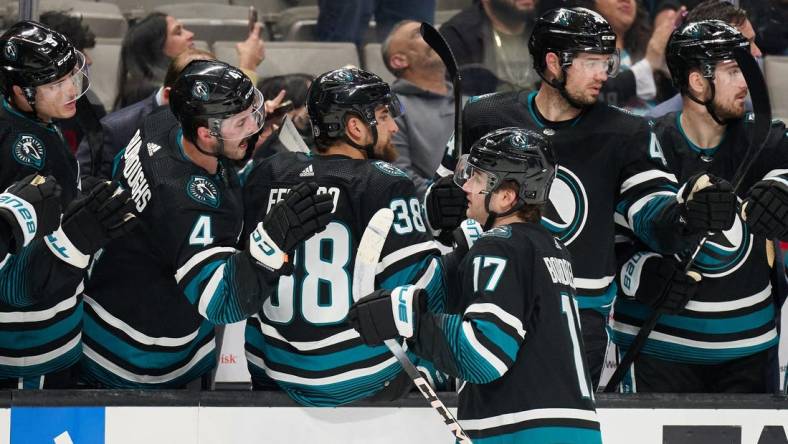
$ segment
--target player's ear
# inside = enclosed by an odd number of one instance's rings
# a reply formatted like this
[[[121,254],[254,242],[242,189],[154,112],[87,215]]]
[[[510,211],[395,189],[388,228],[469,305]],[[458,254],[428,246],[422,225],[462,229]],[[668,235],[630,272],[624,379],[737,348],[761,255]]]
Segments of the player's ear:
[[[410,66],[406,55],[401,53],[395,53],[390,58],[390,63],[391,67],[398,71],[401,71],[406,69]]]
[[[197,141],[203,146],[210,143],[215,138],[211,135],[211,131],[207,127],[203,126],[199,126],[196,130]]]
[[[560,77],[561,70],[561,66],[560,61],[557,54],[553,52],[548,52],[545,56],[546,67],[545,68],[546,72],[544,73],[550,78],[554,79]]]
[[[164,87],[162,90],[162,97],[164,104],[165,104],[169,103],[169,99],[171,88],[172,87]]]
[[[364,136],[366,132],[366,127],[364,123],[357,117],[351,115],[347,118],[345,128],[346,133],[351,140],[359,144],[363,144]]]
[[[11,93],[13,100],[17,106],[21,107],[23,111],[30,111],[28,102],[23,91],[21,87],[17,85],[12,85],[12,89]]]
[[[688,77],[688,89],[690,93],[694,96],[705,100],[707,86],[707,81],[698,70],[690,70]]]

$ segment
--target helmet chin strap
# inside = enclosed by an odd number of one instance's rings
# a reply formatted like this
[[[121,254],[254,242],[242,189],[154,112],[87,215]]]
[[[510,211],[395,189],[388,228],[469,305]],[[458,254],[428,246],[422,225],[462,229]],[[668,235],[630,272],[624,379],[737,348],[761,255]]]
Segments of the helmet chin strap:
[[[349,138],[346,132],[343,138],[344,141],[354,148],[364,152],[366,155],[367,159],[375,159],[374,150],[378,140],[378,133],[377,128],[375,124],[369,124],[372,134],[372,144],[362,145],[358,144]]]
[[[541,72],[538,73],[541,78],[548,84],[559,91],[560,95],[573,107],[581,110],[587,107],[588,105],[583,104],[571,98],[566,89],[566,80],[567,74],[566,70],[562,66],[561,70],[563,75],[560,79],[555,79],[551,80],[546,78]]]
[[[487,211],[488,215],[483,225],[483,231],[487,231],[492,228],[497,218],[507,216],[521,209],[525,204],[525,202],[518,198],[518,201],[508,210],[502,213],[497,213],[491,210],[490,205],[492,195],[494,190],[486,194],[485,199],[485,210]]]
[[[718,125],[723,126],[727,125],[729,122],[725,119],[720,119],[717,114],[714,108],[713,102],[716,94],[716,90],[713,82],[713,78],[709,80],[707,77],[708,82],[711,92],[710,98],[708,100],[704,101],[696,97],[690,92],[687,89],[686,95],[693,101],[701,105],[704,105],[707,111],[712,118]]]

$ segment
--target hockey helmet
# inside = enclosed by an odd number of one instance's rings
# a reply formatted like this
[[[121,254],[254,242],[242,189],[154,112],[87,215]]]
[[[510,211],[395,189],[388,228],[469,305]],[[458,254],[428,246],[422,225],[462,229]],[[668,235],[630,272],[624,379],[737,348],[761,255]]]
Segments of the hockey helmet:
[[[402,114],[402,107],[396,95],[392,94],[388,84],[375,74],[357,68],[342,68],[321,74],[312,83],[307,94],[307,107],[315,140],[324,145],[329,144],[331,140],[343,138],[356,148],[368,150],[372,147],[361,147],[349,142],[345,135],[345,122],[349,113],[361,119],[370,126],[376,140],[377,136],[375,111],[378,106],[382,105],[387,107],[392,117],[396,117]]]
[[[171,110],[184,128],[184,137],[194,137],[187,128],[196,130],[196,124],[206,123],[213,136],[221,140],[241,140],[259,132],[264,123],[264,99],[260,91],[256,89],[251,80],[239,69],[225,63],[213,60],[194,60],[186,66],[176,80],[170,92],[169,100]]]
[[[42,24],[32,21],[20,21],[11,26],[0,38],[0,48],[2,52],[0,66],[7,95],[11,95],[11,86],[16,85],[22,88],[28,101],[33,106],[36,96],[36,87],[47,86],[42,92],[49,98],[67,103],[75,101],[89,89],[89,80],[86,70],[85,56],[72,45],[64,35]]]
[[[674,31],[668,42],[666,52],[666,61],[674,85],[683,92],[688,87],[688,76],[691,69],[699,69],[703,76],[709,79],[713,79],[717,62],[734,62],[734,51],[740,49],[749,52],[750,43],[736,28],[722,21],[716,20],[708,20],[704,21],[691,22]]]
[[[534,69],[544,79],[544,71],[546,67],[545,57],[547,53],[552,52],[558,55],[563,70],[571,65],[576,54],[585,52],[590,53],[610,55],[607,66],[607,76],[614,77],[618,72],[620,61],[619,53],[616,47],[616,35],[605,18],[595,11],[580,7],[575,8],[559,8],[548,11],[537,19],[528,42],[529,51],[533,59]]]
[[[547,138],[536,132],[520,128],[510,127],[496,130],[487,134],[473,144],[469,154],[462,156],[455,171],[454,182],[461,187],[470,180],[480,180],[483,194],[492,194],[507,180],[514,180],[519,188],[518,196],[520,203],[518,208],[525,204],[538,205],[543,204],[548,200],[550,188],[557,171],[557,159]]]

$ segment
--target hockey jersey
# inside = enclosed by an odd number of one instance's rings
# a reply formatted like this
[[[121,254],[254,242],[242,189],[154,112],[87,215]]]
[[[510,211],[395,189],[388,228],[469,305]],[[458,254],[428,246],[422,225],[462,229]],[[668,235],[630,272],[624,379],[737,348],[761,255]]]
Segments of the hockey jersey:
[[[426,314],[418,319],[416,335],[408,341],[411,350],[420,356],[431,359],[437,368],[466,381],[459,388],[458,420],[474,442],[583,443],[602,443],[589,374],[586,369],[577,305],[574,294],[571,256],[567,248],[546,229],[537,224],[515,223],[497,227],[484,233],[463,258],[456,270],[446,267],[449,305],[445,314]]]
[[[710,236],[695,261],[693,268],[703,276],[697,293],[682,312],[674,315],[663,315],[644,346],[643,352],[669,361],[700,364],[716,363],[751,355],[773,346],[778,340],[775,324],[775,286],[783,271],[776,269],[773,244],[762,237],[752,234],[744,221],[738,216],[733,226],[727,231]],[[682,182],[697,172],[705,171],[731,181],[739,165],[744,162],[749,144],[751,115],[728,125],[723,141],[715,148],[699,148],[688,139],[681,128],[680,113],[672,113],[655,120],[654,127],[670,169]],[[640,283],[640,272],[645,262],[660,256],[639,245],[640,250],[624,263],[620,275],[622,297],[617,298],[612,326],[612,340],[624,350],[628,347],[644,321],[652,312],[649,308],[633,299]],[[762,152],[742,183],[740,198],[745,199],[751,186],[760,179],[788,180],[788,140],[784,124],[773,123],[769,138]],[[687,253],[675,257],[682,262],[686,262]]]
[[[668,216],[676,206],[675,192],[677,187],[675,176],[664,170],[658,143],[646,121],[623,110],[599,103],[592,105],[571,121],[555,123],[544,121],[533,103],[537,92],[514,92],[492,94],[471,98],[464,108],[462,141],[466,154],[474,142],[489,132],[500,128],[512,126],[534,130],[548,136],[560,164],[541,223],[569,248],[574,258],[575,283],[579,307],[608,311],[616,293],[614,240],[616,223],[632,229],[640,238],[657,251],[674,252],[685,244],[673,228],[675,221]],[[450,140],[439,173],[445,175],[454,170],[457,156]]]
[[[182,131],[169,110],[164,109],[146,118],[142,128],[116,158],[113,177],[131,192],[140,220],[138,227],[129,235],[112,241],[94,261],[84,295],[85,303],[83,376],[89,383],[109,387],[178,388],[215,367],[214,323],[239,322],[254,313],[256,309],[249,311],[241,301],[257,297],[272,288],[245,253],[235,249],[242,230],[243,216],[240,188],[233,170],[220,163],[217,173],[212,174],[193,163],[185,154],[181,143]]]
[[[252,376],[258,382],[270,377],[300,404],[315,406],[335,406],[370,396],[380,391],[403,370],[386,346],[369,347],[364,344],[358,334],[345,320],[352,302],[352,275],[359,241],[372,215],[381,208],[392,208],[395,218],[382,252],[375,288],[390,288],[409,283],[417,283],[430,291],[430,307],[435,310],[443,309],[444,295],[435,243],[427,232],[413,184],[401,170],[381,160],[357,160],[338,155],[311,155],[299,153],[281,153],[261,161],[249,174],[244,186],[246,230],[250,230],[296,184],[303,181],[316,182],[320,187],[319,192],[331,194],[334,202],[333,216],[325,230],[308,239],[297,248],[294,259],[295,269],[292,275],[281,277],[276,293],[266,302],[258,316],[246,322],[246,354]]]
[[[68,264],[58,258],[43,239],[33,242],[15,255],[1,258],[0,277],[0,378],[24,378],[38,376],[58,371],[73,365],[79,358],[81,350],[82,288],[83,270]],[[20,113],[3,100],[0,112],[0,189],[5,189],[18,180],[33,173],[54,176],[62,189],[61,200],[64,208],[79,194],[79,175],[76,161],[68,149],[59,128],[53,123],[47,124]]]

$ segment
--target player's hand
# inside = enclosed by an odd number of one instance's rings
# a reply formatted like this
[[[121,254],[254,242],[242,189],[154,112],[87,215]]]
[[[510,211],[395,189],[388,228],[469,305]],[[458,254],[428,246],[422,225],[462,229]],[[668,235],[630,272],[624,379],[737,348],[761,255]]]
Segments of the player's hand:
[[[400,337],[409,338],[413,336],[417,328],[419,315],[426,311],[427,294],[424,290],[411,285],[396,287],[393,291],[383,290],[377,290],[361,299],[351,306],[347,319],[351,326],[358,331],[365,344],[373,346],[382,344],[385,340]]]
[[[467,219],[462,222],[458,228],[453,231],[454,250],[460,258],[464,256],[479,238],[484,231],[482,226],[475,219]]]
[[[667,314],[676,314],[683,310],[687,304],[697,292],[701,276],[698,272],[691,271],[685,274],[676,260],[671,257],[655,257],[647,260],[640,275],[640,283],[635,296],[637,300],[655,310],[659,310]]]
[[[426,208],[427,220],[433,234],[443,243],[447,245],[451,245],[452,239],[452,233],[466,217],[467,205],[467,198],[465,192],[453,182],[453,176],[447,176],[439,179],[429,187],[426,193],[424,207]]]
[[[88,195],[72,201],[65,211],[60,229],[47,238],[47,242],[54,254],[72,265],[82,268],[87,266],[90,256],[113,240],[128,233],[136,227],[138,220],[134,212],[134,203],[128,190],[123,190],[118,184],[107,181],[94,186]]]
[[[0,193],[0,220],[5,220],[11,228],[13,238],[9,244],[9,253],[14,254],[34,240],[43,237],[58,228],[62,211],[60,202],[61,188],[53,176],[43,177],[35,174],[26,177],[10,186],[4,193]]]
[[[777,239],[784,240],[788,239],[788,185],[780,181],[767,179],[757,182],[751,189],[749,195],[742,208],[742,217],[754,233],[764,236],[769,239]]]
[[[262,23],[257,22],[245,41],[236,44],[236,50],[238,57],[238,67],[245,70],[256,71],[257,66],[261,64],[265,57],[265,43],[261,37]]]
[[[272,207],[264,219],[250,235],[249,253],[257,264],[268,270],[277,272],[281,274],[290,274],[292,270],[292,263],[289,259],[298,245],[316,233],[322,231],[329,222],[333,208],[333,199],[329,193],[317,194],[318,186],[315,182],[299,184],[292,188],[285,198]]]
[[[731,184],[724,180],[705,173],[700,173],[691,177],[681,188],[677,194],[677,199],[681,207],[681,216],[689,232],[694,233],[704,233],[710,231],[725,231],[733,225],[737,213],[738,203],[737,196],[733,193]]]

